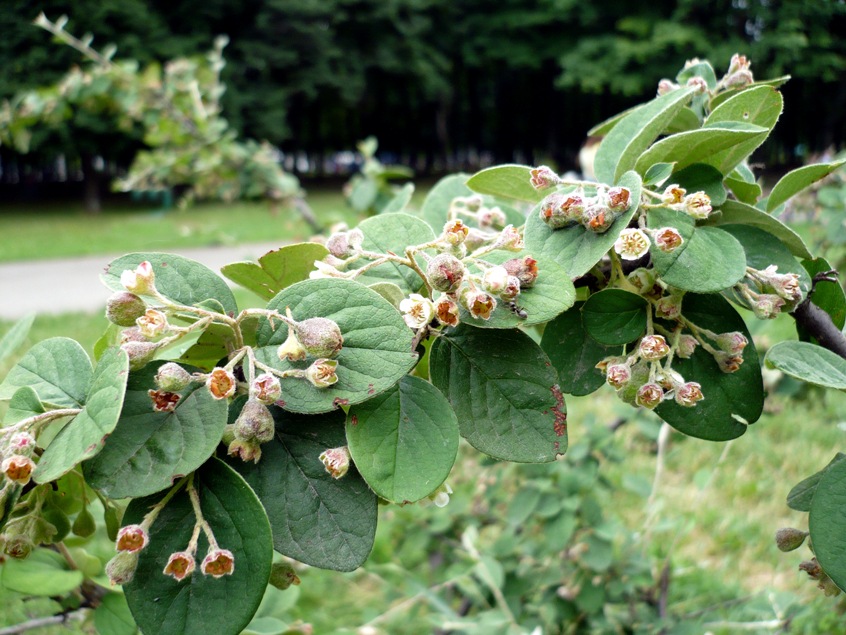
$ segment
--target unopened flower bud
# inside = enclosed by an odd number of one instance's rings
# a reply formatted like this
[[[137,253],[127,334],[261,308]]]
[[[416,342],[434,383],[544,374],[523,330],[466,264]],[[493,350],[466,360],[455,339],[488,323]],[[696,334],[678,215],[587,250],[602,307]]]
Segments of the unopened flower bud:
[[[487,293],[479,291],[468,290],[461,297],[462,302],[467,310],[469,311],[472,317],[485,320],[488,320],[496,306],[496,299]]]
[[[539,273],[536,260],[530,256],[526,256],[522,258],[516,258],[508,260],[502,265],[510,275],[517,277],[519,281],[521,289],[530,288],[534,285]]]
[[[509,273],[503,266],[496,266],[485,271],[482,280],[482,285],[484,289],[492,294],[498,294],[505,288],[508,283]]]
[[[319,455],[319,459],[324,465],[326,472],[330,474],[334,479],[341,479],[348,471],[351,460],[350,452],[347,446],[343,446],[337,448],[327,449]]]
[[[306,369],[306,377],[311,384],[318,388],[326,388],[336,383],[338,379],[336,372],[336,368],[338,364],[337,360],[323,359],[318,359]]]
[[[105,572],[109,579],[112,585],[118,584],[123,585],[131,582],[137,569],[139,556],[137,552],[121,551],[112,558],[105,566]]]
[[[507,225],[501,232],[495,243],[496,248],[512,251],[521,251],[525,246],[521,235],[513,225]]]
[[[210,549],[201,564],[201,570],[204,575],[209,575],[215,578],[219,578],[225,575],[231,575],[234,571],[234,557],[231,551],[223,549]]]
[[[700,384],[696,382],[687,382],[675,389],[675,401],[680,405],[687,407],[693,407],[696,403],[704,398]]]
[[[622,230],[614,245],[615,252],[619,254],[622,259],[627,260],[637,260],[648,253],[650,245],[650,240],[644,231],[640,229],[628,228]]]
[[[36,466],[34,462],[29,456],[22,454],[13,454],[4,460],[0,465],[0,469],[8,480],[19,485],[25,485],[30,482],[31,475]]]
[[[675,227],[663,227],[652,231],[652,237],[656,245],[662,252],[669,253],[673,251],[682,245],[685,240]]]
[[[179,551],[171,554],[162,574],[171,576],[177,581],[181,581],[192,574],[196,566],[195,560],[192,554],[186,551]]]
[[[221,367],[215,367],[208,376],[206,383],[207,387],[211,394],[216,399],[226,399],[234,395],[237,387],[237,381],[233,373]]]
[[[153,295],[156,293],[155,284],[155,277],[151,262],[144,261],[139,264],[135,270],[127,270],[123,271],[120,277],[121,283],[128,292],[140,295]]]
[[[730,75],[741,70],[748,70],[752,64],[745,55],[740,55],[738,52],[732,55],[726,75]]]
[[[620,213],[626,211],[629,207],[631,200],[631,193],[626,187],[614,187],[607,191],[605,196],[607,203],[607,207],[613,212]]]
[[[718,351],[714,354],[714,358],[717,363],[720,370],[725,373],[734,373],[739,369],[743,362],[743,358],[741,354],[733,354],[722,351]]]
[[[263,404],[272,404],[281,398],[282,394],[281,384],[278,378],[269,373],[263,373],[255,378],[252,383],[250,389],[250,394]]]
[[[741,70],[725,77],[723,81],[726,88],[733,88],[746,86],[754,82],[754,77],[751,71],[747,70]]]
[[[361,231],[356,229],[348,232],[338,232],[330,235],[325,244],[331,255],[339,259],[345,259],[351,257],[360,247],[363,241],[363,235]]]
[[[273,417],[266,405],[254,398],[250,398],[245,404],[235,422],[235,438],[244,441],[255,441],[259,443],[266,443],[273,439],[275,432],[275,425]]]
[[[342,348],[344,339],[337,323],[330,319],[321,317],[315,317],[296,323],[294,327],[297,338],[310,356],[328,358],[336,357]]]
[[[118,532],[116,543],[116,550],[120,552],[138,552],[144,549],[149,543],[149,537],[146,530],[142,526],[137,524],[122,526]]]
[[[653,409],[661,403],[664,397],[664,391],[662,387],[655,383],[647,383],[640,387],[637,392],[636,399],[636,403],[641,406],[649,409]]]
[[[793,528],[788,527],[779,529],[776,534],[776,544],[779,550],[783,552],[787,552],[792,551],[800,547],[808,536],[808,532]]]
[[[129,361],[129,370],[140,370],[155,357],[156,352],[159,347],[157,343],[149,342],[128,341],[121,344],[121,349],[127,353]]]
[[[281,344],[277,350],[277,355],[281,361],[300,361],[305,360],[307,356],[307,352],[298,339],[293,328],[289,328],[288,335],[285,341]]]
[[[292,585],[299,586],[301,581],[292,565],[287,562],[281,561],[272,563],[269,584],[280,590],[286,590]]]
[[[478,211],[476,218],[480,228],[485,229],[496,227],[502,227],[506,224],[507,219],[504,213],[500,208],[495,206],[491,208],[483,208]]]
[[[671,295],[669,296],[661,297],[656,301],[654,306],[656,317],[672,320],[677,319],[681,314],[681,309],[682,297],[678,295]]]
[[[616,218],[615,213],[601,205],[592,205],[586,208],[582,216],[582,223],[585,228],[595,233],[604,233],[610,228]]]
[[[434,289],[443,292],[454,292],[460,285],[465,275],[465,268],[462,262],[454,256],[445,252],[436,256],[428,263],[426,273],[427,278]]]
[[[444,240],[450,245],[455,246],[463,244],[469,233],[469,228],[461,219],[456,219],[447,222],[444,226],[442,235]]]
[[[773,289],[777,295],[789,302],[799,302],[802,298],[802,292],[800,287],[798,274],[793,273],[779,274],[776,265],[770,265],[763,271],[758,273],[761,279]]]
[[[606,379],[607,383],[616,389],[620,388],[630,381],[631,377],[631,369],[629,365],[625,364],[613,364],[606,367]]]
[[[136,321],[137,326],[142,335],[149,339],[153,339],[165,333],[169,328],[169,326],[166,315],[162,312],[155,309],[148,309],[143,316],[139,317]]]
[[[107,300],[106,307],[106,318],[111,322],[119,326],[126,327],[134,326],[138,318],[144,315],[147,307],[143,299],[132,293],[124,291],[115,293]]]
[[[147,391],[153,405],[153,410],[156,412],[172,412],[176,407],[181,398],[181,396],[177,393],[160,390],[152,390],[152,389]]]
[[[683,334],[679,338],[676,352],[677,356],[683,359],[687,359],[691,357],[699,343],[698,342],[695,337],[687,334]]]
[[[647,335],[642,338],[639,347],[640,356],[647,361],[656,361],[662,359],[669,353],[670,349],[664,337],[660,335]]]
[[[736,331],[719,334],[715,340],[716,345],[723,351],[735,355],[740,355],[748,344],[747,338],[741,333]]]
[[[686,86],[695,90],[695,94],[704,94],[708,92],[708,85],[705,79],[699,76],[693,76],[688,79]]]
[[[409,298],[404,298],[400,303],[399,308],[403,315],[403,319],[408,326],[413,329],[418,329],[423,327],[430,323],[434,316],[435,312],[434,306],[430,300],[419,294],[410,294]]]
[[[556,192],[546,197],[541,204],[539,214],[541,219],[553,230],[567,227],[581,222],[582,216],[585,209],[585,203],[583,197],[578,194],[564,194]]]
[[[552,169],[547,166],[540,166],[530,170],[530,184],[537,190],[544,190],[557,184],[560,180],[556,173]]]
[[[7,536],[4,547],[5,554],[16,559],[23,559],[27,558],[35,547],[35,544],[28,534],[16,534],[11,536]]]
[[[758,319],[774,319],[781,311],[785,304],[785,300],[775,294],[762,294],[756,300],[752,307],[753,312]]]
[[[685,197],[684,202],[684,211],[690,216],[696,219],[705,219],[711,214],[712,210],[710,197],[704,191],[699,191]]]
[[[428,496],[428,500],[430,500],[434,503],[436,507],[442,508],[447,506],[450,500],[450,497],[453,492],[452,488],[447,483],[443,483],[434,493]]]
[[[34,452],[36,445],[36,441],[33,435],[25,431],[16,433],[10,438],[9,444],[9,448],[14,454],[21,455],[25,457],[31,457]]]
[[[657,276],[655,270],[641,267],[636,269],[627,275],[627,281],[635,287],[641,295],[648,294],[655,286]]]
[[[668,93],[681,87],[680,86],[668,79],[663,79],[658,83],[657,94],[660,96]]]
[[[192,377],[190,373],[177,363],[169,362],[160,366],[154,378],[154,382],[159,389],[170,392],[179,392],[188,386],[192,382]]]
[[[435,316],[439,322],[445,326],[457,326],[459,322],[459,308],[457,303],[448,296],[443,295],[435,302],[434,307]]]
[[[237,457],[246,462],[252,461],[257,464],[259,462],[262,453],[260,443],[254,440],[244,440],[235,438],[228,444],[227,453],[230,456]]]

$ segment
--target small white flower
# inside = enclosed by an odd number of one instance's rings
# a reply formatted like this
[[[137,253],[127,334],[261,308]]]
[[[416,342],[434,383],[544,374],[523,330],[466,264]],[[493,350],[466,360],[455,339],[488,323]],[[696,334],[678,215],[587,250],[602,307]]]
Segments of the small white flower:
[[[143,316],[137,318],[136,323],[141,334],[148,339],[154,339],[168,330],[169,326],[166,315],[160,311],[153,309],[148,309]]]
[[[140,295],[148,295],[155,291],[154,281],[155,277],[151,263],[147,261],[142,261],[135,270],[124,270],[120,277],[121,283],[127,291]]]
[[[503,266],[496,266],[485,271],[482,282],[484,289],[493,294],[499,294],[508,284],[509,273]]]
[[[421,328],[430,322],[434,315],[434,307],[431,301],[419,294],[412,294],[407,298],[403,299],[400,303],[399,308],[403,315],[403,319],[410,328],[415,329]]]
[[[650,245],[650,241],[646,233],[639,229],[630,229],[623,229],[614,246],[615,251],[625,260],[636,260],[642,257],[648,252]]]

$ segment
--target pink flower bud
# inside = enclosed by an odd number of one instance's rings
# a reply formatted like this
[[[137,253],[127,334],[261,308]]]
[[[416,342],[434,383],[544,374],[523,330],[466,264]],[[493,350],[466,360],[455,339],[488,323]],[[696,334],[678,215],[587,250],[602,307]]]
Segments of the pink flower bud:
[[[151,263],[147,261],[142,261],[134,271],[130,270],[123,271],[120,277],[121,284],[131,293],[139,295],[151,295],[156,293],[155,284],[154,285],[155,277]]]
[[[694,336],[684,334],[679,337],[677,350],[676,353],[681,359],[687,359],[691,357],[695,351],[696,347],[698,346],[698,342]]]
[[[151,399],[153,406],[153,410],[157,412],[172,412],[176,407],[181,398],[179,394],[172,392],[152,389],[147,391]]]
[[[669,353],[670,349],[664,337],[660,335],[647,335],[642,338],[639,347],[639,353],[642,358],[647,361],[656,361],[662,359]]]
[[[631,193],[626,187],[613,187],[606,193],[607,207],[613,212],[619,213],[625,211],[629,208]]]
[[[107,300],[106,309],[106,318],[111,322],[119,326],[126,327],[134,326],[138,318],[145,314],[146,308],[146,304],[142,298],[135,294],[124,291],[115,293]]]
[[[636,403],[641,406],[649,409],[653,409],[661,403],[664,397],[664,391],[662,387],[655,383],[647,383],[640,387],[637,392],[636,399]]]
[[[318,388],[326,388],[336,383],[338,379],[336,372],[336,368],[338,364],[337,360],[322,359],[318,359],[306,369],[306,377],[311,384]]]
[[[694,382],[688,382],[676,388],[675,393],[675,401],[680,405],[687,407],[693,407],[696,403],[704,398],[701,389],[701,384]]]
[[[461,299],[467,309],[470,313],[472,317],[485,320],[488,320],[496,306],[496,300],[490,294],[483,292],[469,290],[462,295]]]
[[[162,574],[172,576],[176,581],[181,581],[192,574],[196,566],[195,560],[192,554],[186,551],[176,552],[171,554]]]
[[[281,398],[282,394],[281,384],[278,378],[269,373],[263,373],[255,378],[251,385],[250,392],[258,401],[264,404],[272,404]]]
[[[436,316],[439,322],[445,326],[457,326],[459,322],[459,308],[457,303],[447,295],[442,295],[435,303],[434,307]]]
[[[727,353],[735,355],[741,355],[748,343],[747,339],[741,332],[727,332],[717,336],[715,342],[720,349]]]
[[[468,236],[469,230],[468,226],[463,223],[460,219],[456,219],[447,222],[444,226],[442,236],[445,241],[452,246],[456,246],[462,244]]]
[[[36,447],[36,441],[32,434],[25,431],[23,432],[18,432],[11,437],[9,443],[9,449],[15,454],[27,457],[31,457]]]
[[[121,527],[118,533],[116,541],[116,550],[120,552],[129,552],[134,553],[142,550],[149,544],[149,537],[146,530],[142,526],[137,524]]]
[[[112,558],[105,566],[105,572],[109,579],[112,585],[118,584],[122,585],[127,584],[133,580],[138,564],[139,555],[135,552],[121,551]]]
[[[297,338],[310,356],[330,358],[337,356],[343,346],[344,339],[337,323],[330,319],[321,317],[315,317],[296,323],[294,328]]]
[[[169,328],[169,326],[166,315],[162,312],[155,309],[148,309],[143,316],[139,317],[136,321],[139,330],[143,336],[149,339],[153,339],[165,333]]]
[[[547,166],[540,166],[530,170],[531,177],[530,180],[531,185],[537,190],[544,190],[557,184],[560,180],[553,170]]]
[[[629,365],[625,364],[613,364],[606,367],[606,379],[607,383],[616,389],[620,388],[630,381],[631,377],[631,369]]]
[[[503,266],[509,274],[518,278],[521,289],[526,288],[530,288],[534,285],[539,273],[536,260],[530,256],[511,259],[503,263]]]
[[[160,366],[154,378],[154,382],[159,389],[170,392],[179,392],[188,386],[192,380],[191,374],[178,364],[173,362],[169,362]]]
[[[481,208],[478,212],[476,217],[480,228],[485,229],[496,227],[502,227],[506,224],[507,220],[506,216],[499,207],[494,207],[490,208]]]
[[[403,319],[408,326],[413,329],[418,329],[423,327],[430,323],[434,316],[435,312],[434,306],[430,300],[419,294],[412,294],[407,298],[403,299],[400,303],[399,308],[403,315]]]
[[[652,237],[656,245],[662,252],[669,253],[673,251],[683,244],[684,240],[678,230],[673,227],[662,227],[652,232]]]
[[[729,67],[726,74],[730,75],[742,70],[749,70],[751,63],[745,55],[741,55],[738,53],[734,53],[731,58]]]
[[[4,460],[0,465],[0,469],[8,480],[20,485],[25,485],[30,482],[31,475],[36,466],[30,457],[23,454],[13,454]]]
[[[208,375],[206,384],[212,396],[216,399],[226,399],[234,395],[237,387],[237,381],[233,373],[223,368],[217,367]]]
[[[661,79],[658,85],[657,94],[660,96],[668,93],[681,87],[680,86],[668,79]]]
[[[454,256],[445,252],[434,257],[427,265],[426,275],[429,282],[435,290],[443,292],[454,292],[460,285],[465,275],[465,268],[462,262]]]
[[[623,229],[614,244],[615,252],[619,254],[623,260],[637,260],[648,253],[650,245],[650,240],[644,231],[640,229]]]
[[[351,456],[347,446],[343,446],[336,448],[328,449],[321,453],[319,457],[320,461],[324,464],[325,470],[335,479],[341,479],[348,471],[351,460]]]
[[[234,571],[234,556],[229,550],[219,549],[210,549],[201,564],[201,570],[204,575],[209,575],[215,578],[219,578],[225,575],[231,575]]]
[[[686,86],[695,90],[695,94],[704,94],[708,92],[708,87],[707,83],[705,79],[699,76],[693,76],[688,79]]]
[[[704,191],[699,191],[685,197],[684,202],[684,211],[690,216],[696,219],[706,219],[712,211],[711,201],[709,196]]]
[[[482,280],[482,285],[485,290],[492,294],[498,294],[505,288],[508,283],[509,273],[503,266],[496,266],[485,271]]]

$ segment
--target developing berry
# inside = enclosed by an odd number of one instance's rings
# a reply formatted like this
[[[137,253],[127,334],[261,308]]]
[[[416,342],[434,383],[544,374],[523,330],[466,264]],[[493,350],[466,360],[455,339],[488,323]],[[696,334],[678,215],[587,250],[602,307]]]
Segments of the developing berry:
[[[139,370],[153,359],[159,346],[157,343],[151,342],[128,341],[121,344],[121,349],[127,353],[129,361],[129,370]]]
[[[269,584],[280,590],[287,590],[291,585],[300,586],[301,581],[292,565],[283,561],[272,563]]]
[[[599,205],[593,205],[586,208],[582,217],[582,224],[590,231],[597,233],[605,233],[611,226],[617,216],[608,209]]]
[[[228,443],[227,454],[230,456],[237,457],[246,462],[252,461],[257,464],[262,455],[260,443],[254,440],[243,440],[237,438]]]
[[[107,300],[106,307],[106,318],[111,322],[119,326],[126,327],[134,326],[138,318],[145,314],[146,308],[146,303],[139,296],[128,292],[124,291],[115,293]]]
[[[321,317],[315,317],[296,323],[294,328],[297,338],[309,355],[322,358],[333,358],[339,353],[343,346],[343,337],[339,327],[333,320]]]
[[[121,551],[112,558],[105,566],[105,572],[108,577],[112,585],[118,584],[123,585],[131,582],[137,569],[139,556],[136,552]]]
[[[776,534],[776,543],[779,550],[783,552],[787,552],[792,551],[798,548],[802,545],[809,534],[807,532],[794,528],[787,527],[779,529]]]
[[[502,265],[510,275],[517,277],[519,281],[521,289],[530,288],[534,285],[539,273],[536,260],[530,256],[526,256],[522,258],[516,258],[508,260]]]
[[[427,265],[426,275],[429,282],[435,290],[448,293],[453,292],[459,287],[465,275],[465,268],[463,264],[459,259],[452,255],[447,253],[443,253],[434,257]]]
[[[769,294],[762,294],[756,300],[752,307],[753,312],[758,319],[774,319],[781,311],[785,304],[785,300],[777,295]]]
[[[192,554],[186,551],[176,552],[171,554],[163,571],[163,574],[172,576],[176,581],[181,581],[192,574],[196,566],[195,560]]]
[[[201,565],[201,570],[204,575],[209,575],[215,578],[219,578],[225,575],[231,575],[234,571],[234,557],[231,551],[217,548],[219,549],[210,549],[204,559]]]
[[[727,332],[717,336],[715,342],[720,349],[725,352],[734,355],[741,355],[748,343],[747,339],[741,332]]]
[[[160,366],[154,378],[155,385],[161,390],[171,392],[179,392],[188,386],[192,380],[190,373],[177,363],[169,362]]]
[[[266,443],[273,439],[275,432],[275,425],[273,417],[266,405],[254,398],[250,398],[243,407],[235,423],[235,438],[244,441],[255,441],[259,443]]]
[[[545,198],[541,203],[539,215],[542,220],[553,230],[564,228],[581,222],[582,214],[584,212],[585,206],[582,196],[575,194],[571,194],[553,193]]]

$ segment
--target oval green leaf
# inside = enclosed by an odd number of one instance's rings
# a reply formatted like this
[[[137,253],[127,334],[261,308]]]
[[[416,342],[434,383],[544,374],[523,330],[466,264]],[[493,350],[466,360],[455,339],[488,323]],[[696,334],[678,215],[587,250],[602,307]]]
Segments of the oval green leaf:
[[[12,325],[10,329],[5,333],[0,341],[0,366],[23,344],[30,330],[35,317],[33,313],[22,318]]]
[[[33,475],[34,480],[39,483],[46,483],[57,479],[81,462],[94,456],[101,451],[107,439],[114,429],[121,415],[129,369],[128,355],[118,347],[107,349],[100,359],[95,369],[83,410],[71,422],[66,425],[50,443],[44,452]]]
[[[846,541],[843,534],[843,528],[846,523],[846,460],[831,463],[823,473],[814,492],[809,514],[809,530],[815,556],[825,572],[840,589],[846,588]]]
[[[846,159],[833,162],[804,166],[789,172],[780,179],[773,188],[767,200],[766,211],[771,212],[794,195],[830,174],[845,164]]]
[[[723,184],[723,175],[712,166],[701,163],[695,163],[673,174],[671,181],[690,192],[704,191],[710,197],[712,206],[718,206],[726,201],[727,193]]]
[[[107,287],[115,291],[125,290],[120,281],[121,274],[126,270],[134,270],[141,262],[149,261],[153,267],[156,287],[162,295],[180,304],[191,306],[210,299],[218,301],[228,313],[236,314],[238,310],[236,302],[232,292],[222,278],[203,264],[188,258],[173,254],[152,252],[128,254],[114,260],[108,266],[100,278]]]
[[[518,462],[549,462],[565,452],[567,447],[566,407],[557,380],[557,373],[540,347],[526,334],[516,330],[485,330],[464,325],[437,338],[430,351],[430,377],[434,385],[446,396],[458,418],[461,435],[477,449],[496,458]]]
[[[468,188],[480,194],[485,194],[528,202],[534,204],[540,202],[546,194],[535,189],[531,184],[531,167],[522,165],[508,164],[484,169],[470,177],[465,183]]]
[[[122,593],[110,592],[103,597],[99,605],[94,611],[93,618],[95,627],[99,635],[135,635],[138,630],[127,603],[125,597]]]
[[[25,559],[7,558],[0,570],[0,583],[5,589],[32,596],[63,596],[77,588],[83,582],[84,576],[82,572],[77,570],[69,570],[68,565],[58,553],[46,549],[40,548],[35,550]]]
[[[302,243],[285,246],[268,252],[259,258],[257,263],[247,262],[239,262],[225,265],[220,270],[224,276],[243,287],[254,292],[265,301],[269,300],[287,286],[306,279],[314,268],[314,262],[325,258],[329,253],[325,246],[315,243]]]
[[[23,386],[14,392],[9,402],[8,407],[3,419],[4,424],[9,425],[41,413],[46,412],[36,392],[30,386]]]
[[[642,335],[647,325],[647,301],[639,295],[619,289],[606,289],[590,296],[582,308],[582,321],[585,331],[597,342],[604,345],[622,345],[633,341]]]
[[[829,314],[835,326],[841,331],[846,323],[846,295],[839,283],[833,282],[821,283],[815,285],[814,292],[811,296],[811,302],[824,311]],[[812,277],[818,274],[830,271],[834,268],[823,257],[812,260],[805,260],[801,263],[808,275]],[[797,322],[796,326],[801,341],[815,341],[809,333]]]
[[[235,558],[233,574],[217,578],[202,574],[198,565],[208,550],[208,542],[201,531],[197,553],[198,567],[191,576],[180,582],[162,573],[171,553],[187,549],[195,523],[195,517],[187,491],[183,488],[167,504],[149,530],[150,544],[141,552],[134,580],[123,587],[129,607],[141,631],[161,635],[237,635],[251,620],[261,601],[269,579],[272,559],[271,531],[266,514],[254,492],[236,472],[217,459],[212,459],[196,472],[194,478],[203,515],[221,548],[230,550]],[[128,506],[123,519],[123,524],[139,523],[161,496],[133,500]]]
[[[316,388],[306,380],[292,378],[283,380],[284,408],[291,411],[312,414],[329,411],[344,405],[359,403],[390,388],[415,365],[418,356],[410,349],[414,333],[405,323],[398,310],[377,293],[357,282],[341,279],[314,279],[301,282],[285,289],[268,303],[268,309],[274,309],[282,313],[289,307],[295,320],[301,321],[313,317],[325,317],[337,323],[344,338],[343,347],[336,358],[338,382],[329,388]],[[310,358],[303,362],[280,361],[275,351],[287,338],[288,327],[277,322],[275,330],[263,319],[256,334],[258,348],[256,354],[259,360],[278,369],[305,368],[314,360]],[[398,218],[398,214],[375,218]]]
[[[768,367],[777,369],[790,376],[814,385],[841,390],[846,390],[846,360],[835,353],[817,345],[806,342],[786,341],[777,344],[768,351],[765,357],[765,362]]]
[[[352,407],[347,415],[346,436],[352,457],[361,475],[376,494],[389,501],[402,504],[418,501],[433,493],[445,480],[454,464],[459,442],[458,421],[448,401],[432,384],[417,377],[406,376],[392,389],[362,404]]]
[[[830,463],[822,470],[804,479],[793,487],[788,494],[787,499],[787,504],[792,510],[803,512],[809,512],[811,507],[812,501],[818,485],[825,471],[834,464],[846,458],[846,454],[841,453],[837,453]]]
[[[474,192],[466,185],[469,175],[462,173],[442,177],[428,193],[421,207],[422,217],[436,234],[440,235],[446,222],[451,203],[454,198],[470,196]]]
[[[273,531],[273,546],[280,553],[312,566],[341,571],[352,571],[363,564],[372,549],[377,521],[377,498],[352,466],[343,478],[336,480],[328,474],[319,457],[324,450],[346,445],[342,412],[335,412],[317,416],[298,415],[272,408],[276,422],[276,437],[270,442],[262,445],[262,456],[258,464],[246,463],[230,458],[229,463],[244,476],[264,505]]]
[[[728,200],[719,208],[720,214],[714,214],[708,219],[708,223],[718,226],[725,224],[742,224],[757,227],[772,234],[784,243],[794,256],[801,258],[813,258],[803,240],[796,232],[776,218],[750,205],[739,201]]]
[[[88,356],[80,344],[69,338],[58,337],[45,340],[32,347],[10,371],[0,386],[0,399],[10,399],[19,388],[27,386],[33,389],[42,403],[57,408],[78,408],[82,407],[90,385],[93,370]]]
[[[112,498],[147,496],[164,489],[177,479],[195,470],[211,456],[219,443],[227,420],[227,401],[214,399],[204,384],[192,384],[181,392],[180,400],[173,412],[154,412],[148,390],[155,388],[153,378],[160,364],[150,364],[139,372],[130,374],[123,409],[117,425],[98,454],[82,464],[87,483]]]

